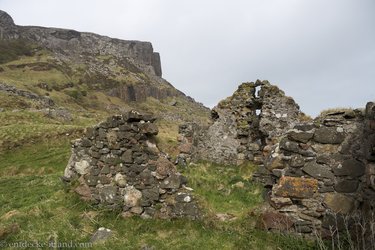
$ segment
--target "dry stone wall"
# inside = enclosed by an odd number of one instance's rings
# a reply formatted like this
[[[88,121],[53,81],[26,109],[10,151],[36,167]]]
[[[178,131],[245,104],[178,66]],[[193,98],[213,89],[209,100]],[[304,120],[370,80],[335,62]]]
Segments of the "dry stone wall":
[[[264,168],[262,173],[264,177],[268,175],[269,179],[263,178],[265,187],[269,189],[268,200],[273,210],[286,216],[294,225],[293,229],[299,233],[313,233],[317,230],[325,235],[330,235],[330,227],[336,227],[337,218],[343,223],[345,217],[355,211],[360,210],[366,199],[363,191],[369,189],[365,174],[369,164],[364,156],[366,147],[363,141],[366,136],[364,128],[365,117],[361,111],[339,110],[337,111],[329,112],[317,118],[312,122],[297,124],[283,136],[273,148],[265,162]],[[340,229],[345,225],[339,225]]]
[[[361,220],[367,223],[374,220],[375,196],[375,103],[368,103],[365,110],[339,109],[325,112],[314,120],[308,118],[301,113],[298,106],[292,98],[288,97],[278,88],[265,81],[258,81],[254,83],[243,83],[232,96],[221,102],[212,111],[212,125],[206,129],[192,123],[180,125],[180,152],[179,163],[184,163],[190,160],[207,160],[227,164],[240,164],[245,161],[252,161],[260,167],[254,175],[254,179],[264,184],[267,202],[266,211],[261,215],[258,226],[268,230],[287,230],[306,235],[313,235],[320,232],[324,236],[332,234],[332,230],[341,230],[354,227],[353,217],[361,213]]]
[[[65,171],[63,179],[67,182],[79,185],[74,189],[83,199],[99,206],[121,211],[124,217],[136,215],[146,218],[152,217],[161,218],[188,217],[194,219],[199,216],[199,211],[190,188],[186,187],[187,179],[178,172],[174,164],[169,161],[157,148],[154,137],[158,132],[157,126],[153,123],[155,119],[151,116],[132,111],[127,114],[111,117],[106,121],[92,128],[88,128],[83,138],[72,142],[72,154]]]

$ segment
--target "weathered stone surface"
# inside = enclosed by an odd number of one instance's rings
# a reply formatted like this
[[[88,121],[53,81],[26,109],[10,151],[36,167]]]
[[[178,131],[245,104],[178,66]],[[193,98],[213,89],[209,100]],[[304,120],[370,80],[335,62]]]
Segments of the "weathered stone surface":
[[[283,138],[280,142],[280,148],[287,151],[297,153],[299,153],[301,150],[298,143],[291,141],[290,142],[287,138]]]
[[[322,165],[312,161],[305,164],[305,165],[302,169],[304,172],[313,177],[317,179],[325,179],[323,178],[333,179],[334,177],[334,175],[329,167],[327,166]]]
[[[346,220],[344,216],[344,215],[336,213],[326,213],[324,217],[322,223],[322,227],[333,230],[331,229],[337,229],[340,231],[344,230],[344,229],[349,227],[347,218]],[[331,237],[333,236],[331,235],[330,235]]]
[[[181,185],[181,180],[179,175],[173,174],[172,174],[161,182],[160,187],[166,189],[178,189]]]
[[[349,213],[354,209],[354,203],[355,203],[354,199],[345,195],[337,193],[327,193],[324,198],[324,202],[329,209],[336,213],[348,214]]]
[[[126,178],[126,176],[120,173],[117,173],[115,176],[115,180],[116,184],[120,187],[125,187],[127,183]]]
[[[296,168],[297,168],[301,167],[305,165],[305,158],[300,155],[293,155],[290,160],[290,166]]]
[[[288,132],[288,138],[291,140],[299,142],[306,143],[311,139],[313,138],[314,134],[313,132],[300,131],[296,130],[291,130],[293,131]]]
[[[99,193],[101,202],[105,203],[109,203],[110,204],[115,203],[116,197],[117,199],[117,188],[112,186],[106,186],[99,189]]]
[[[160,156],[156,162],[156,170],[157,174],[163,177],[165,177],[172,174],[176,173],[177,169],[176,169],[175,165],[165,158]]]
[[[361,176],[365,174],[365,165],[361,162],[355,159],[348,159],[343,162],[342,165],[338,165],[337,167],[333,168],[334,174],[338,176],[348,176],[357,177]]]
[[[275,189],[275,194],[279,196],[285,197],[302,198],[309,198],[313,196],[317,191],[318,187],[318,182],[314,179],[308,178],[290,177],[284,176],[282,177],[281,177],[278,184],[274,187]]]
[[[81,160],[77,162],[75,162],[74,167],[75,165],[75,170],[76,170],[78,174],[84,175],[88,173],[90,165],[89,161],[84,159]]]
[[[278,197],[272,196],[270,199],[270,203],[273,207],[278,209],[284,206],[292,205],[293,204],[291,199],[287,197]]]
[[[131,149],[127,149],[129,150],[126,150],[122,156],[122,161],[123,159],[124,163],[133,163],[133,153]]]
[[[194,218],[192,219],[199,217],[199,211],[198,207],[196,203],[191,202],[187,203],[185,202],[183,203],[176,203],[172,208],[173,213],[179,216],[186,216],[189,218]]]
[[[258,219],[256,226],[257,228],[267,230],[274,229],[282,231],[289,230],[293,225],[294,224],[292,220],[288,216],[275,212],[263,212]]]
[[[359,181],[357,180],[342,180],[338,182],[337,182],[334,187],[335,190],[340,193],[352,193],[357,191],[359,185]]]
[[[151,201],[150,203],[152,203],[152,201],[155,201],[159,200],[159,190],[155,188],[153,189],[146,189],[142,190],[142,199],[146,201]]]
[[[129,207],[133,207],[138,205],[142,196],[142,192],[138,190],[132,186],[129,186],[125,188],[125,193],[124,197],[125,205]]]
[[[109,229],[107,229],[103,227],[101,227],[93,234],[90,240],[90,242],[95,243],[99,242],[103,242],[109,239],[113,234],[113,232]]]
[[[98,184],[99,178],[97,176],[89,175],[85,177],[86,181],[88,186],[96,186]]]
[[[178,148],[180,153],[185,154],[191,154],[192,150],[192,143],[183,143],[185,144],[181,144]]]
[[[345,134],[342,131],[335,127],[323,127],[316,129],[314,136],[314,140],[317,142],[324,144],[339,144],[343,142],[345,138]]]
[[[159,131],[157,126],[155,124],[151,123],[147,122],[149,123],[144,123],[141,127],[141,129],[140,127],[142,133],[144,133],[148,135],[157,135]]]
[[[83,184],[79,185],[76,189],[75,187],[74,191],[81,196],[82,200],[86,201],[90,201],[92,200],[92,196],[91,191],[88,185]]]

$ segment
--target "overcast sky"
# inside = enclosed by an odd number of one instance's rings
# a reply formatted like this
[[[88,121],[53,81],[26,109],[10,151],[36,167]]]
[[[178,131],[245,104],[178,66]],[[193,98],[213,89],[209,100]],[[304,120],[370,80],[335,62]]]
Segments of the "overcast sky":
[[[0,0],[0,9],[8,12],[18,25],[33,25],[66,28],[97,33],[126,40],[140,40],[153,42],[154,50],[161,53],[163,77],[183,92],[210,107],[216,105],[218,101],[232,94],[241,82],[266,79],[280,87],[300,104],[302,111],[314,116],[321,110],[331,107],[364,107],[367,101],[375,100],[375,0],[233,0],[229,1],[207,0],[25,0]]]

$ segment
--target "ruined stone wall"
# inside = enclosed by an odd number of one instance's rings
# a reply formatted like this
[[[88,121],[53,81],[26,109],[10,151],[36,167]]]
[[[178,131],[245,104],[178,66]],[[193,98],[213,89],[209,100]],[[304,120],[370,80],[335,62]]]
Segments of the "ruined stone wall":
[[[362,198],[357,194],[366,184],[364,176],[365,172],[365,163],[361,154],[361,138],[363,138],[363,117],[360,112],[346,111],[335,111],[317,118],[314,122],[297,124],[282,137],[279,143],[274,146],[265,162],[263,176],[267,176],[271,179],[263,179],[265,186],[270,190],[268,198],[272,208],[290,218],[296,231],[302,233],[311,233],[315,230],[327,229],[334,223],[337,214],[348,214],[358,208]]]
[[[190,193],[191,189],[185,186],[187,182],[186,178],[179,173],[176,168],[157,148],[154,136],[158,133],[158,129],[154,123],[155,118],[132,111],[127,114],[119,116],[114,116],[94,127],[87,130],[83,138],[75,141],[72,145],[72,155],[66,168],[63,179],[73,185],[78,184],[75,190],[83,199],[99,206],[121,211],[124,216],[139,215],[143,217],[168,218],[185,216],[193,219],[199,217],[198,208],[193,197]]]
[[[276,86],[272,85],[267,81],[263,81],[257,80],[256,82],[244,83],[240,85],[233,95],[222,101],[212,110],[212,124],[207,128],[192,124],[185,124],[180,127],[180,159],[207,160],[224,164],[228,164],[239,165],[246,161],[253,161],[257,163],[263,163],[263,147],[272,145],[277,142],[277,138],[298,122],[303,115],[298,106],[292,98],[285,96],[285,93]]]
[[[328,236],[330,228],[342,230],[346,227],[351,227],[346,220],[358,212],[373,216],[375,205],[375,104],[368,103],[365,110],[339,109],[325,112],[314,120],[309,119],[300,112],[297,104],[279,89],[266,81],[254,83],[243,83],[232,96],[221,102],[212,111],[213,124],[206,129],[192,123],[180,125],[180,157],[177,162],[182,163],[191,160],[206,160],[227,164],[239,164],[247,160],[256,163],[259,169],[254,175],[254,179],[263,183],[266,190],[266,199],[269,205],[261,217],[260,227],[267,229],[289,230],[308,235],[312,235],[318,232]]]

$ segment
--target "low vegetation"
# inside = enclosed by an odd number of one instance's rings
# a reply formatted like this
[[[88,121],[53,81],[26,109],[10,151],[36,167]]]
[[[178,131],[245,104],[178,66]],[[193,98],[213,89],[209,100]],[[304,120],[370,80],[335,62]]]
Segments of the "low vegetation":
[[[33,46],[22,40],[0,40],[0,63],[5,63],[14,60],[21,56],[31,56],[33,53]]]

